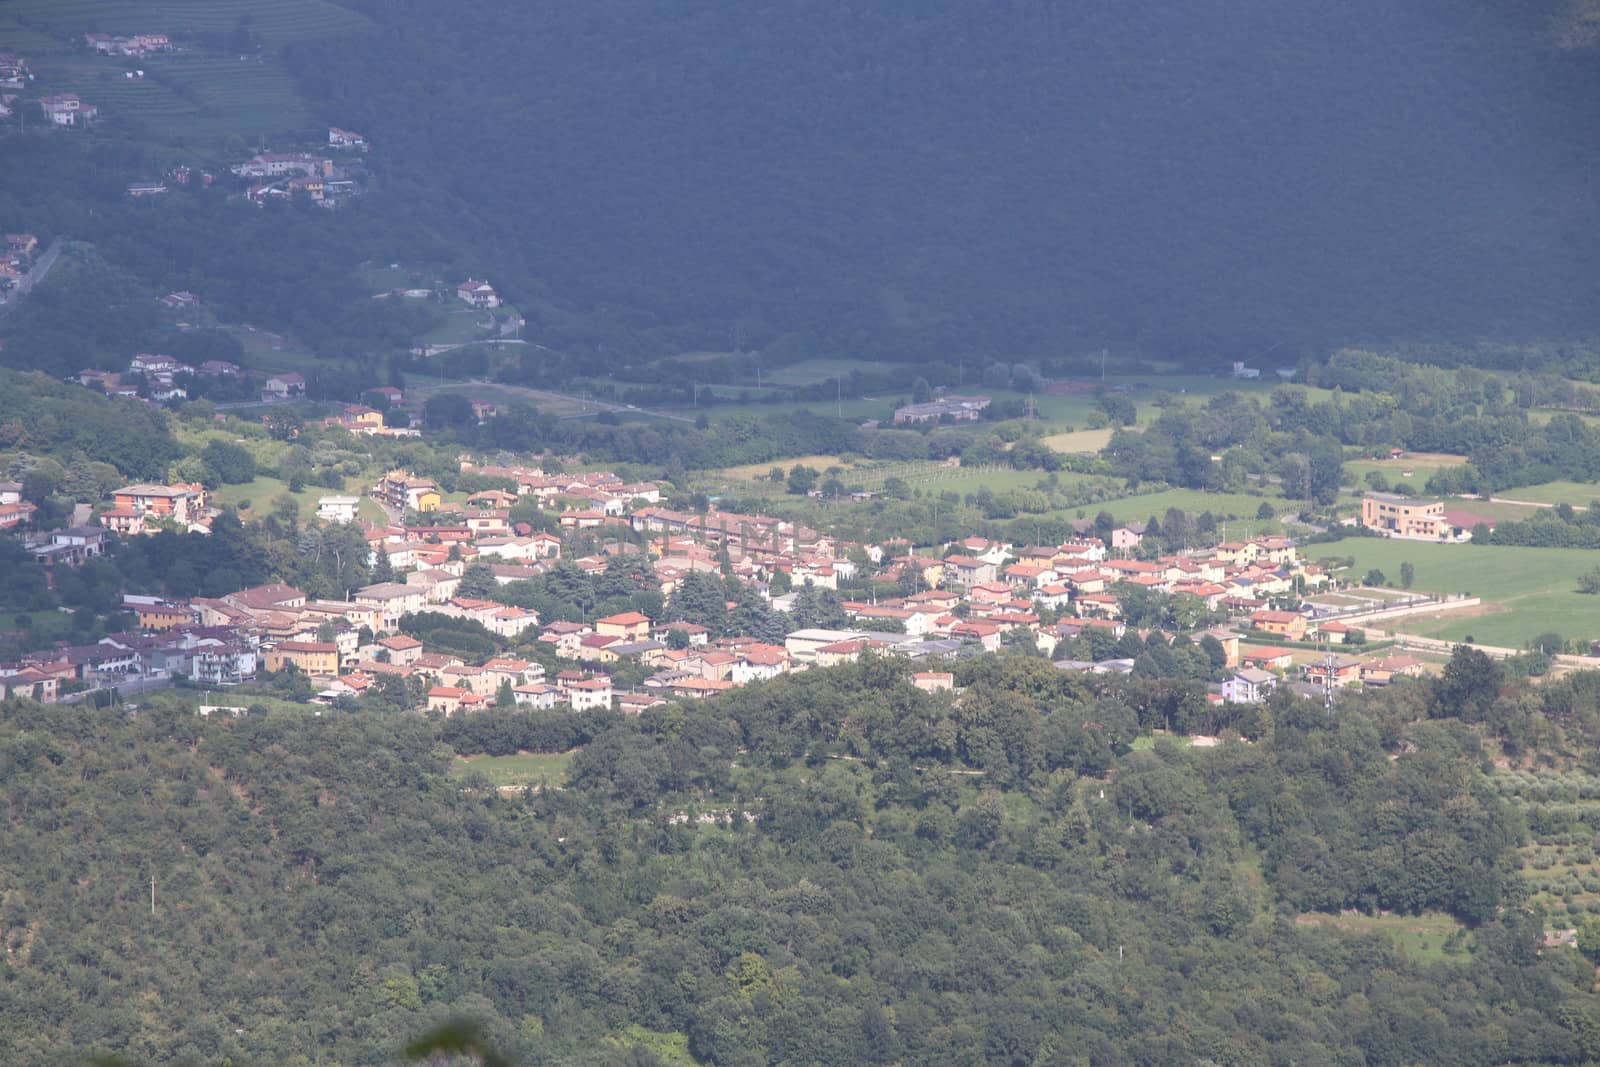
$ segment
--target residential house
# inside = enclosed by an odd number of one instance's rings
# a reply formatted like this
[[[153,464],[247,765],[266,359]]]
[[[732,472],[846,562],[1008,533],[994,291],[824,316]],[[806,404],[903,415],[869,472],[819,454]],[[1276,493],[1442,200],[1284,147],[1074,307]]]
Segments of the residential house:
[[[994,582],[997,577],[996,565],[975,557],[956,554],[944,558],[943,584],[947,587],[966,589],[976,585]]]
[[[266,670],[275,672],[283,670],[287,666],[292,665],[304,673],[315,676],[330,676],[338,674],[339,650],[337,644],[332,642],[303,642],[287,641],[278,643],[266,651],[265,660]]]
[[[153,603],[133,605],[140,629],[148,631],[164,631],[194,624],[196,620],[196,613],[189,605],[164,602]]]
[[[942,671],[925,671],[923,672],[914,672],[912,676],[912,682],[915,687],[926,692],[942,692],[954,691],[954,673]]]
[[[1302,678],[1308,683],[1323,687],[1344,687],[1360,680],[1361,660],[1330,654],[1303,664],[1301,668]]]
[[[573,711],[578,712],[590,710],[610,708],[613,696],[613,690],[610,678],[602,675],[593,678],[567,683],[564,688]]]
[[[437,485],[433,480],[397,470],[384,475],[374,488],[373,494],[376,498],[393,507],[421,512],[432,512],[439,508],[442,499]]]
[[[488,282],[469,279],[455,287],[458,298],[475,308],[492,309],[501,306],[501,301],[496,291]]]
[[[1262,702],[1277,685],[1277,676],[1264,670],[1246,667],[1235,671],[1222,683],[1221,692],[1224,702],[1253,704]]]
[[[562,695],[562,691],[556,686],[540,683],[527,683],[513,686],[513,698],[517,706],[541,709],[551,709],[555,707]]]
[[[474,695],[470,691],[452,686],[436,685],[429,688],[426,694],[428,711],[441,713],[448,717],[461,710],[463,699]]]
[[[1359,669],[1359,677],[1363,685],[1371,687],[1383,687],[1400,677],[1419,677],[1425,673],[1426,663],[1413,657],[1396,654],[1363,663]]]
[[[1250,616],[1251,626],[1262,631],[1296,641],[1304,641],[1307,635],[1307,620],[1305,616],[1296,612],[1261,609],[1253,612]]]
[[[358,497],[338,495],[331,495],[319,498],[316,514],[318,518],[331,523],[344,524],[356,521],[360,502]]]
[[[424,643],[408,634],[395,634],[378,638],[374,643],[386,656],[387,662],[402,666],[414,665],[424,653]]]
[[[642,641],[650,636],[651,621],[648,616],[638,612],[625,612],[596,620],[594,626],[597,634],[613,636],[628,641]]]
[[[263,400],[287,400],[305,395],[306,383],[303,375],[293,372],[272,375],[263,383],[262,396]]]
[[[426,591],[423,587],[391,582],[374,584],[358,590],[354,597],[357,603],[370,605],[382,611],[382,629],[389,631],[397,629],[399,620],[403,615],[424,610],[427,604]]]
[[[53,704],[58,700],[59,680],[56,676],[32,667],[25,667],[11,672],[0,672],[0,699],[13,698],[24,698],[47,704]]]

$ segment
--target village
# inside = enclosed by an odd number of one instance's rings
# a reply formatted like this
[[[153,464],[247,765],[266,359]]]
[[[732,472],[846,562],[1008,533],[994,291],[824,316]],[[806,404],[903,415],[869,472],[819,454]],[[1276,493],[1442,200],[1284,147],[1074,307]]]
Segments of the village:
[[[223,689],[289,671],[309,678],[315,704],[336,705],[396,678],[415,708],[450,716],[502,704],[541,708],[641,710],[671,699],[698,699],[784,673],[883,655],[912,659],[919,688],[951,689],[953,658],[1018,649],[1052,658],[1061,671],[1128,674],[1151,644],[1198,643],[1218,668],[1207,695],[1212,702],[1258,703],[1279,686],[1330,701],[1347,686],[1377,686],[1428,670],[1428,662],[1385,646],[1367,651],[1362,619],[1391,615],[1427,598],[1375,590],[1334,593],[1335,581],[1285,537],[1272,536],[1140,559],[1141,524],[1119,525],[1103,538],[1091,530],[1058,545],[1015,545],[971,537],[921,552],[908,543],[851,544],[800,523],[754,514],[669,510],[656,482],[628,483],[612,472],[548,473],[538,467],[481,465],[463,459],[462,471],[516,488],[477,491],[455,504],[432,479],[395,469],[368,491],[390,522],[363,522],[360,497],[330,493],[317,500],[318,523],[360,527],[374,570],[385,578],[331,601],[279,583],[184,601],[126,594],[123,609],[137,619],[137,632],[111,634],[90,645],[56,644],[0,666],[0,693],[51,702],[100,689],[181,684]],[[719,635],[689,621],[633,611],[580,620],[541,619],[536,611],[497,600],[494,591],[567,564],[595,576],[627,557],[649,561],[642,573],[667,609],[692,575],[710,575],[752,591],[782,619],[807,594],[835,595],[865,571],[904,592],[870,600],[838,599],[839,625],[796,626],[777,641],[739,633]],[[77,566],[108,551],[115,538],[135,538],[161,529],[204,532],[220,513],[202,484],[119,487],[90,524],[22,534],[29,553],[46,570]],[[476,625],[508,649],[476,659],[430,651],[406,626],[419,612]],[[1134,627],[1126,619],[1131,599],[1154,594],[1180,598],[1193,608],[1193,627]],[[15,483],[0,484],[0,525],[25,526],[32,510]],[[554,533],[511,520],[511,509],[530,502],[556,518]],[[465,596],[460,587],[473,576],[489,585]]]

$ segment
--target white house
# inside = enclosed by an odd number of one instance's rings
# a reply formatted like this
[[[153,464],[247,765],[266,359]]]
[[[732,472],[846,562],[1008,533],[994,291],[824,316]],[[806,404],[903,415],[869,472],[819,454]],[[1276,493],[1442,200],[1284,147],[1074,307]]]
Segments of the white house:
[[[1222,693],[1224,700],[1230,703],[1261,703],[1277,684],[1277,677],[1269,672],[1252,668],[1245,668],[1236,671],[1222,683]]]
[[[498,308],[502,303],[496,291],[488,282],[469,279],[456,287],[458,298],[476,308],[489,309]]]
[[[350,496],[334,495],[319,498],[316,514],[318,518],[333,523],[346,524],[356,521],[360,501],[358,497]]]

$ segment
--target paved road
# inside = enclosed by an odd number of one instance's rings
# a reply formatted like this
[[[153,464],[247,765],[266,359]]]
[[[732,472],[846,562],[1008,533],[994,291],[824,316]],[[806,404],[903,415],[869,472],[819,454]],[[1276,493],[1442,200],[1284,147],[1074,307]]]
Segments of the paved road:
[[[57,237],[39,257],[26,275],[19,279],[17,284],[5,300],[0,301],[0,315],[5,314],[26,294],[35,286],[43,281],[55,264],[62,250],[63,240]]]

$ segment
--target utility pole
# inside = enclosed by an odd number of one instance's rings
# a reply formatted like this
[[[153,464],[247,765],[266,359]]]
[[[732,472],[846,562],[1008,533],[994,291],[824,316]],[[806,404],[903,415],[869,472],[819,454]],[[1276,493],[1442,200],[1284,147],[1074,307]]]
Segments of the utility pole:
[[[156,881],[153,873],[150,880],[151,896],[151,912],[153,916],[156,914]]]
[[[1103,347],[1102,351],[1101,372],[1101,380],[1104,381],[1106,377],[1106,364],[1108,349]]]
[[[842,379],[837,375],[835,376],[836,386],[836,393],[837,417],[842,419]]]

